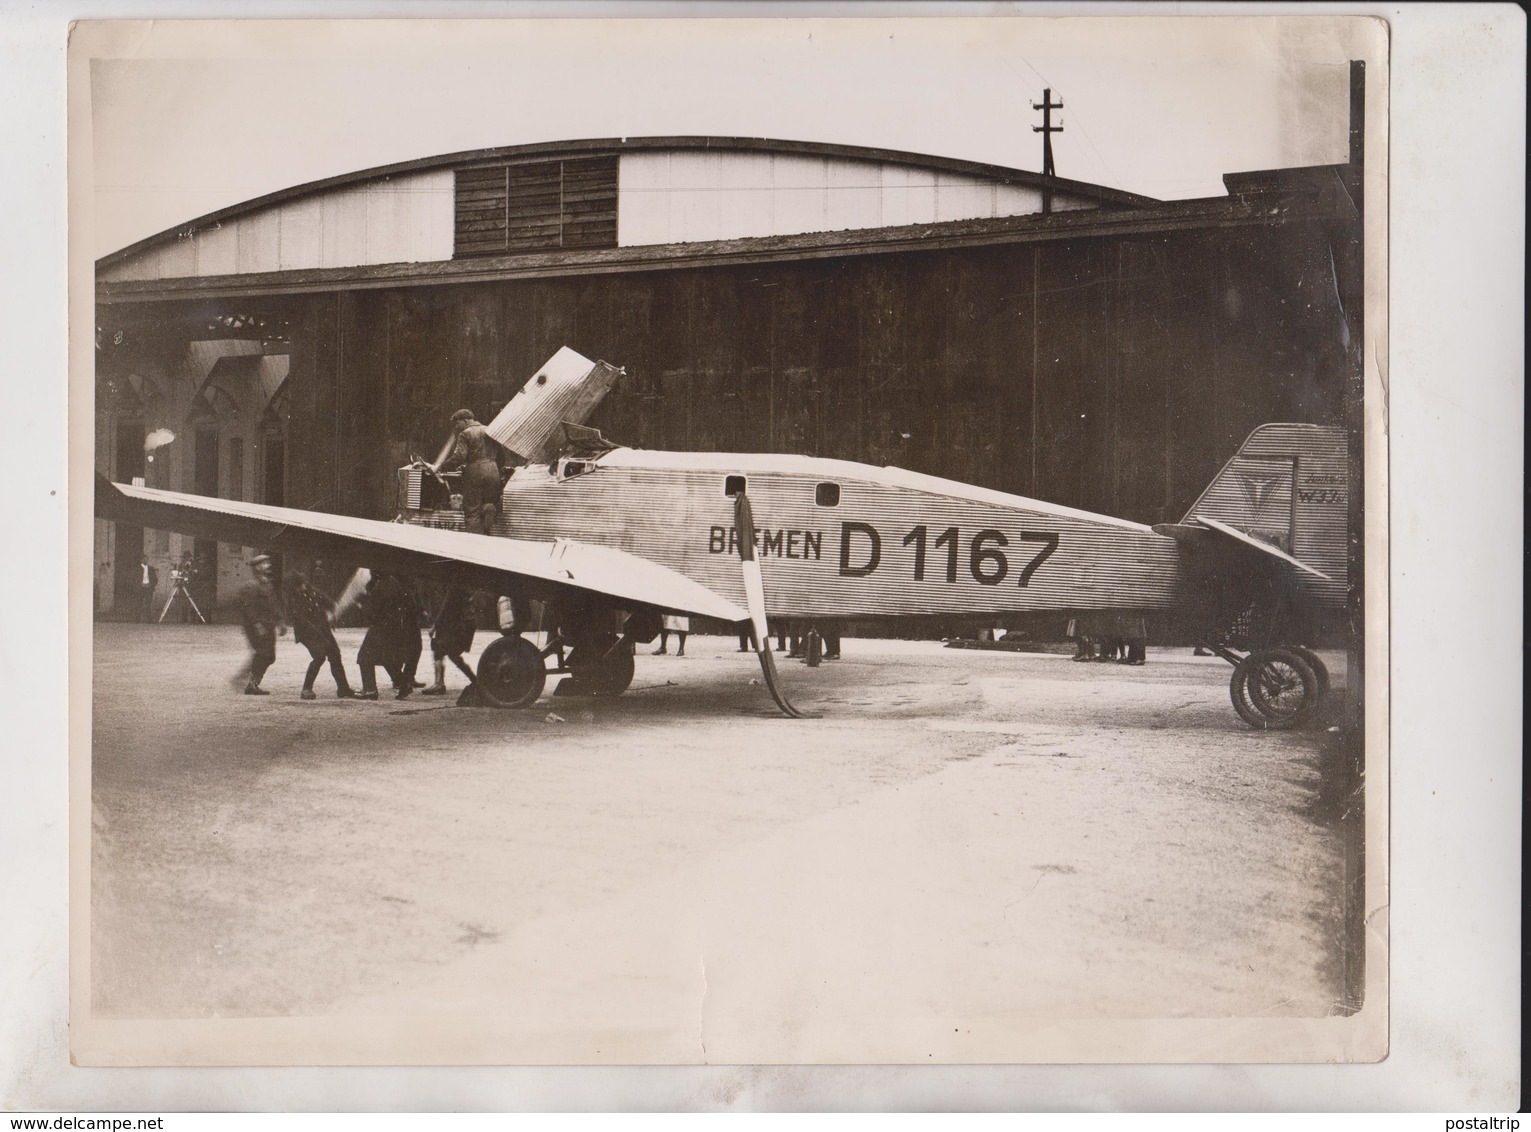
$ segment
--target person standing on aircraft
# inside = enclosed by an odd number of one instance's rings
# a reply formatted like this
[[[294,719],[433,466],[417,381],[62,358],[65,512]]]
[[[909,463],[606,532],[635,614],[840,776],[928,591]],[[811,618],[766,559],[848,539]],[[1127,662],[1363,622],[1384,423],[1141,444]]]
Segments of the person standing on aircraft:
[[[689,618],[685,616],[665,614],[662,618],[661,637],[660,647],[655,651],[655,655],[665,655],[668,651],[667,645],[670,633],[675,633],[678,640],[677,657],[684,656],[684,650],[686,638],[689,633]]]
[[[435,679],[434,683],[423,691],[423,695],[446,695],[444,679],[446,659],[450,659],[472,684],[477,678],[462,656],[471,650],[476,630],[476,615],[470,592],[465,587],[454,584],[448,588],[441,607],[432,626],[431,641]]]
[[[279,630],[284,633],[286,629],[280,626],[281,612],[273,582],[273,565],[270,556],[259,554],[249,561],[254,580],[240,592],[239,599],[243,629],[251,649],[250,658],[234,677],[233,683],[236,688],[242,683],[245,695],[269,695],[260,685],[265,673],[275,660],[275,640]]]
[[[296,642],[307,649],[311,657],[300,696],[304,700],[315,700],[314,684],[320,670],[327,660],[336,685],[338,698],[354,698],[344,669],[339,647],[331,627],[334,616],[334,604],[310,584],[301,571],[294,571],[288,575],[285,587],[286,604]]]
[[[486,428],[476,420],[471,410],[461,409],[450,418],[456,439],[451,452],[435,470],[439,472],[443,468],[463,471],[461,484],[465,529],[489,535],[501,508],[501,468],[498,443],[490,437]]]
[[[407,640],[400,631],[405,601],[402,583],[395,575],[373,573],[367,581],[363,602],[369,621],[369,626],[356,657],[361,676],[361,690],[357,695],[358,699],[374,700],[378,698],[375,670],[381,666],[392,680],[396,698],[403,699],[411,693],[413,686],[404,676]],[[418,627],[414,635],[418,643]]]

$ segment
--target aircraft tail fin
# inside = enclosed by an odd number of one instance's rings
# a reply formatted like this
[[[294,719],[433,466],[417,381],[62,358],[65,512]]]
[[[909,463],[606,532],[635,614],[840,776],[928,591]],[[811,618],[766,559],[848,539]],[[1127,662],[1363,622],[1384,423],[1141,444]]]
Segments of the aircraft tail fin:
[[[1346,572],[1348,520],[1348,453],[1345,430],[1337,426],[1279,423],[1257,427],[1188,511],[1184,523],[1210,519],[1267,544],[1310,566],[1327,582],[1343,589]]]

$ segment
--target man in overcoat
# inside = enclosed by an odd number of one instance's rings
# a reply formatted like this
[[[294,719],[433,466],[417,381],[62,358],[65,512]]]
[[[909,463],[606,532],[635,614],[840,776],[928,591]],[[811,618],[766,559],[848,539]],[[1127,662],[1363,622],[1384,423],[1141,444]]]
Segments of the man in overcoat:
[[[362,601],[369,625],[357,655],[357,662],[361,675],[361,689],[356,698],[371,700],[378,698],[375,670],[381,666],[391,679],[397,698],[402,699],[410,694],[413,686],[404,677],[407,640],[401,630],[405,601],[401,582],[396,575],[374,572],[368,579]]]

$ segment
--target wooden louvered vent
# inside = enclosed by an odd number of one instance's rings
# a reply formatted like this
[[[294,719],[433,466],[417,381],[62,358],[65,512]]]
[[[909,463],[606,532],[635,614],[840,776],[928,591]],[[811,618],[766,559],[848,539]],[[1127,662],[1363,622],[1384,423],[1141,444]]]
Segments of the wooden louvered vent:
[[[555,249],[606,248],[616,247],[617,191],[617,157],[613,155],[465,169],[456,171],[455,251],[457,257]]]

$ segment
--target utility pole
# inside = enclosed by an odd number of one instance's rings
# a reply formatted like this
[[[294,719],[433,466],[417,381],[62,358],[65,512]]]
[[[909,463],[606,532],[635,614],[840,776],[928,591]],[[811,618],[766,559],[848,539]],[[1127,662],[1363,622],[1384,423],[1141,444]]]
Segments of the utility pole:
[[[1054,103],[1051,98],[1051,88],[1045,88],[1043,104],[1032,103],[1033,109],[1043,111],[1043,125],[1031,127],[1034,132],[1043,134],[1043,176],[1055,176],[1055,171],[1051,139],[1051,134],[1064,131],[1062,125],[1054,126],[1051,122],[1051,110],[1064,108],[1061,101]],[[1043,189],[1043,213],[1049,213],[1051,209],[1051,189]]]

